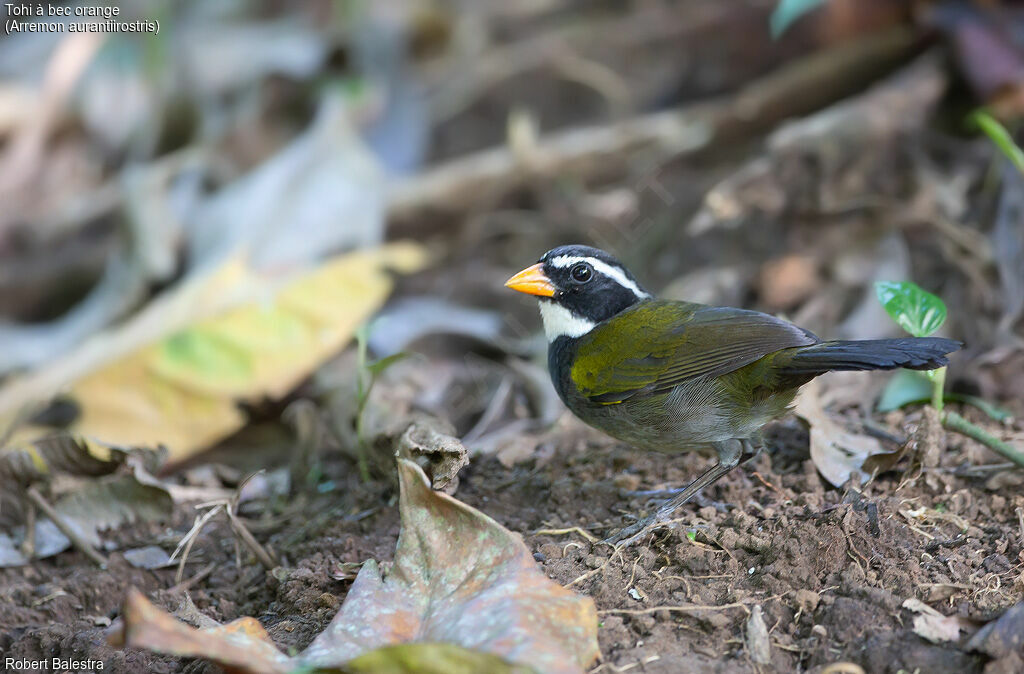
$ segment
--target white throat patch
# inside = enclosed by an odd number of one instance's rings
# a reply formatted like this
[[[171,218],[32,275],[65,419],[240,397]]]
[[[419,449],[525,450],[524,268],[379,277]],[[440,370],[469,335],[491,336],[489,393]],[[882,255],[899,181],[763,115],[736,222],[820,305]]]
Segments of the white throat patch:
[[[649,293],[645,292],[618,267],[610,265],[605,262],[592,257],[561,255],[550,260],[550,264],[557,268],[566,268],[583,261],[589,264],[598,272],[614,280],[621,286],[631,291],[637,298],[642,299],[651,297]]]
[[[539,306],[543,324],[548,342],[553,342],[559,337],[564,336],[574,338],[582,336],[586,334],[595,327],[595,323],[574,314],[564,306],[548,300],[540,300]]]

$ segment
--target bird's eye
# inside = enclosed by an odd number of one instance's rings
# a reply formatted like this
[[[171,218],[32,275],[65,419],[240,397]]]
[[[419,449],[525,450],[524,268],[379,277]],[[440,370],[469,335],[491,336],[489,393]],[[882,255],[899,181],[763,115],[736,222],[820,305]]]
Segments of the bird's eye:
[[[581,263],[572,267],[570,274],[572,280],[578,283],[585,283],[590,281],[593,275],[593,270],[589,264]]]

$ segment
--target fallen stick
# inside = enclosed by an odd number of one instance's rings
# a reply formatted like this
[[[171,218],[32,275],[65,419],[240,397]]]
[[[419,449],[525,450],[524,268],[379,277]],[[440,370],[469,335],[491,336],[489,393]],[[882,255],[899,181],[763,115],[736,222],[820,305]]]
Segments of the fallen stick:
[[[51,520],[60,532],[69,539],[71,543],[102,568],[106,568],[107,560],[88,542],[81,537],[60,515],[46,500],[40,492],[34,486],[28,488],[26,492],[28,498],[35,507]]]
[[[914,53],[918,40],[915,33],[902,28],[854,41],[805,57],[743,87],[736,94],[665,111],[647,114],[611,124],[570,129],[549,134],[538,139],[525,157],[513,147],[497,147],[458,158],[391,186],[389,197],[389,217],[402,220],[429,208],[443,211],[468,210],[475,202],[498,190],[511,190],[537,175],[575,174],[584,177],[606,172],[640,150],[650,150],[663,156],[697,153],[723,141],[735,141],[774,126],[785,118],[806,114],[859,90]]]

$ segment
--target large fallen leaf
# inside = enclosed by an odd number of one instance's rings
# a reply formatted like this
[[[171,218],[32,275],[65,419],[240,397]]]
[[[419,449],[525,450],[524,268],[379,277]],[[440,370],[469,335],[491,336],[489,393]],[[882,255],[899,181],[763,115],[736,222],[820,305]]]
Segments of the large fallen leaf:
[[[391,573],[382,578],[378,565],[372,560],[363,565],[339,613],[303,654],[290,659],[277,649],[257,621],[248,617],[211,629],[199,630],[186,626],[153,606],[138,591],[130,591],[123,611],[122,644],[183,656],[201,656],[242,672],[288,672],[300,667],[316,670],[422,672],[447,671],[482,671],[469,666],[488,653],[498,673],[511,662],[551,674],[580,672],[598,656],[596,611],[591,599],[576,595],[545,577],[520,539],[489,517],[447,495],[431,490],[423,473],[414,462],[399,459],[402,528]],[[393,649],[397,644],[453,644],[460,649]],[[366,663],[382,663],[377,669]]]
[[[833,486],[842,486],[853,476],[857,476],[862,484],[872,476],[865,468],[865,463],[870,457],[888,453],[876,438],[847,430],[828,414],[821,402],[821,386],[819,380],[813,380],[800,390],[794,408],[795,414],[805,420],[810,426],[810,455],[819,471]]]
[[[381,306],[394,286],[390,270],[410,272],[426,263],[422,247],[406,242],[342,255],[278,288],[243,266],[230,264],[172,300],[172,307],[155,302],[134,320],[141,331],[153,333],[153,341],[108,363],[104,348],[116,352],[139,337],[120,333],[92,342],[91,362],[107,363],[75,378],[68,394],[82,410],[70,431],[126,446],[167,446],[172,461],[188,457],[238,429],[246,421],[238,403],[284,396],[350,339],[356,328]],[[40,394],[52,394],[48,387],[26,386],[16,379],[0,390],[0,420]],[[30,428],[21,431],[19,439],[31,438],[40,431]],[[71,376],[88,364],[78,363],[63,375]],[[51,385],[58,385],[62,375],[53,375]]]

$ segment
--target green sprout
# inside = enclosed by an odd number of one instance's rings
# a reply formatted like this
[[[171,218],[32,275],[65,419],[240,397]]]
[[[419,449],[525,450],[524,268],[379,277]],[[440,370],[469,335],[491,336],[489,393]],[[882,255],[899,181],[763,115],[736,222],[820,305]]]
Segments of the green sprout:
[[[916,337],[927,337],[939,329],[945,321],[947,314],[946,306],[940,298],[924,290],[912,282],[876,282],[875,287],[877,297],[891,318],[907,332]],[[932,381],[931,401],[936,410],[941,413],[943,408],[943,395],[946,367],[934,370],[926,371],[925,375]]]
[[[985,133],[989,138],[1003,154],[1020,172],[1024,174],[1024,151],[1017,145],[1009,131],[996,119],[984,109],[979,109],[969,115],[968,123]]]
[[[946,428],[963,434],[985,445],[1016,464],[1024,466],[1024,453],[996,438],[958,414],[944,409],[944,400],[957,400],[973,404],[993,416],[1006,418],[1008,414],[984,402],[969,396],[954,396],[945,392],[946,368],[942,367],[923,374],[903,370],[893,378],[883,395],[878,408],[885,412],[913,402],[929,401],[936,410],[942,423]],[[926,337],[938,330],[946,319],[947,311],[944,302],[937,296],[924,290],[912,282],[877,282],[875,286],[877,297],[891,318],[906,331],[916,337]],[[925,384],[930,396],[922,397],[921,383]]]
[[[356,409],[355,416],[358,466],[362,480],[366,482],[370,482],[370,475],[368,459],[369,451],[369,442],[365,432],[365,410],[373,387],[381,374],[392,365],[410,355],[406,352],[400,352],[369,362],[368,351],[368,343],[369,325],[365,324],[356,331],[357,351]]]

